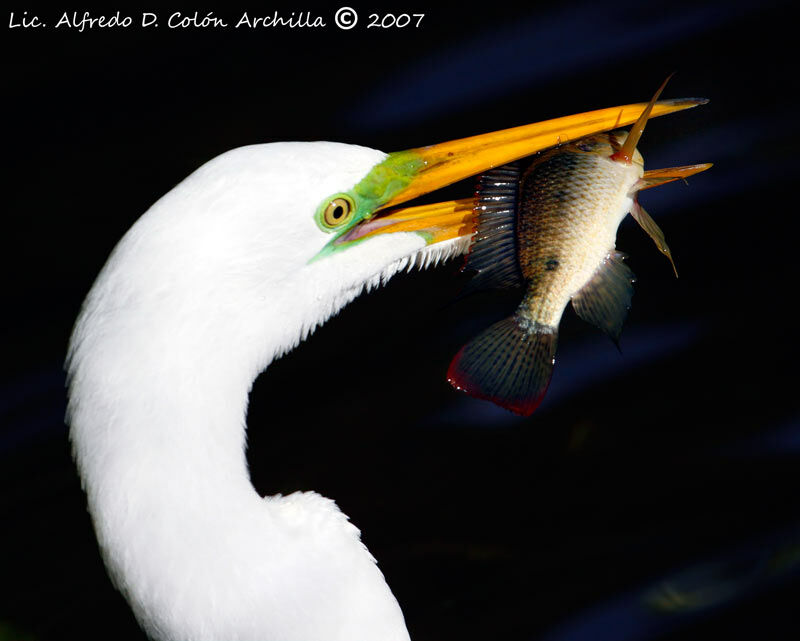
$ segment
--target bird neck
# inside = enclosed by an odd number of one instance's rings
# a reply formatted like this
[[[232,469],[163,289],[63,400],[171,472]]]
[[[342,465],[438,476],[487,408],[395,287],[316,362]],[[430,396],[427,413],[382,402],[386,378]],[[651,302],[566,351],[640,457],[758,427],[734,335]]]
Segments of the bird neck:
[[[215,508],[258,496],[250,484],[245,455],[245,429],[248,392],[256,374],[255,367],[248,367],[248,361],[238,360],[233,348],[221,341],[206,343],[202,332],[179,331],[165,317],[157,318],[137,331],[129,318],[122,319],[126,332],[118,335],[110,318],[102,331],[89,334],[72,354],[70,373],[70,422],[74,453],[94,512],[134,520],[161,508],[160,518],[171,518],[183,512],[199,515]],[[202,502],[206,509],[194,512],[192,501]]]
[[[74,453],[86,493],[100,547],[113,582],[128,598],[142,626],[151,631],[185,626],[190,618],[174,619],[189,604],[215,598],[215,585],[229,584],[230,568],[241,568],[241,556],[260,548],[260,558],[269,558],[269,546],[259,548],[257,537],[265,537],[270,530],[271,508],[255,491],[249,479],[245,454],[245,419],[249,389],[257,373],[257,365],[241,353],[233,336],[211,322],[192,322],[193,329],[179,326],[182,315],[164,304],[138,310],[130,305],[124,314],[115,312],[119,299],[96,292],[87,301],[73,335],[69,364],[70,378],[69,420]],[[103,292],[118,290],[100,285]],[[209,331],[217,337],[209,341]]]
[[[167,641],[242,639],[283,639],[287,641],[373,639],[377,641],[409,641],[401,611],[369,553],[360,541],[358,531],[332,502],[311,492],[262,499],[250,484],[245,455],[245,418],[248,394],[255,376],[292,337],[275,338],[274,331],[258,343],[250,333],[271,320],[263,314],[248,317],[247,326],[220,310],[185,321],[185,315],[168,308],[169,301],[119,314],[119,298],[104,295],[118,290],[100,278],[100,296],[89,296],[73,335],[69,364],[71,438],[103,557],[112,580],[128,600],[141,625],[154,638]],[[283,324],[296,324],[299,320],[279,315]]]

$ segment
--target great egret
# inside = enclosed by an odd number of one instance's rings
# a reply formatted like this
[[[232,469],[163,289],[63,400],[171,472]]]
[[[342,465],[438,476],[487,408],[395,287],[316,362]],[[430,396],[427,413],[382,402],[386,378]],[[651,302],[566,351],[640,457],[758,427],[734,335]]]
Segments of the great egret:
[[[204,165],[155,203],[120,240],[89,293],[75,326],[68,355],[70,437],[102,554],[113,583],[128,600],[139,623],[152,638],[165,641],[397,641],[409,639],[401,610],[357,530],[332,501],[312,492],[261,498],[250,484],[245,455],[246,408],[252,381],[273,359],[290,349],[365,288],[384,282],[400,269],[462,253],[471,235],[471,199],[376,213],[439,187],[556,144],[635,121],[645,105],[635,103],[388,155],[372,149],[333,143],[272,143],[231,150]],[[654,116],[694,106],[696,100],[659,102]]]

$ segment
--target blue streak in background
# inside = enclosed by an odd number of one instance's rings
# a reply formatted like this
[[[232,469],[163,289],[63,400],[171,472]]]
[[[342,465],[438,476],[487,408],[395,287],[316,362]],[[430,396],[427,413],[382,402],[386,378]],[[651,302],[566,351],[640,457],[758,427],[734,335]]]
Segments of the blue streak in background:
[[[796,580],[800,574],[800,528],[796,526],[760,539],[751,541],[683,569],[666,575],[652,584],[634,590],[579,613],[542,637],[542,641],[641,641],[662,636],[670,629],[682,626],[700,617],[781,584]]]
[[[363,98],[344,115],[352,123],[367,131],[434,118],[470,105],[498,99],[508,93],[543,85],[548,81],[577,71],[584,72],[630,55],[633,50],[638,56],[708,29],[709,24],[719,26],[731,20],[764,7],[756,3],[686,5],[675,11],[664,11],[656,22],[638,1],[614,4],[588,3],[560,8],[548,14],[536,14],[504,28],[493,27],[485,35],[464,40],[457,46],[446,49],[398,72],[378,86],[363,92]],[[565,25],[569,25],[569,42],[564,41]]]
[[[677,212],[699,212],[698,205],[762,187],[775,180],[777,166],[783,172],[796,171],[800,160],[796,155],[771,162],[762,162],[764,149],[775,149],[787,133],[776,127],[764,127],[764,119],[776,122],[791,122],[792,117],[782,111],[783,105],[776,105],[776,109],[759,120],[740,120],[706,128],[692,136],[645,151],[645,167],[649,169],[710,161],[715,164],[710,170],[688,179],[688,185],[678,182],[642,192],[639,198],[657,220]]]
[[[765,433],[761,433],[754,437],[750,437],[731,444],[721,451],[721,455],[736,458],[749,458],[761,456],[795,456],[800,455],[800,416],[795,416],[787,422]]]

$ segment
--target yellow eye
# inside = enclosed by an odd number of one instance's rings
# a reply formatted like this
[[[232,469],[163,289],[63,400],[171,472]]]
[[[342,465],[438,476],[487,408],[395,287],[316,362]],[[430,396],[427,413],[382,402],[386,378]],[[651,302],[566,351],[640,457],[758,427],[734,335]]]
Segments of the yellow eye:
[[[324,225],[330,228],[334,228],[340,226],[350,220],[355,209],[354,204],[350,199],[341,196],[332,199],[324,209],[322,218]]]

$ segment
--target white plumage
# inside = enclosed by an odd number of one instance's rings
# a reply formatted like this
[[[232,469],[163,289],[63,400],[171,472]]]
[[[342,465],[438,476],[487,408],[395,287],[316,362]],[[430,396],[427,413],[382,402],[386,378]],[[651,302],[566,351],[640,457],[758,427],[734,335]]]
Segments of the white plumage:
[[[317,261],[309,262],[332,237],[317,228],[312,214],[325,197],[352,187],[386,156],[372,149],[331,143],[280,143],[245,147],[224,154],[204,165],[152,206],[118,244],[88,295],[73,333],[68,359],[70,435],[102,553],[113,581],[129,601],[140,624],[155,639],[167,641],[397,641],[408,638],[401,610],[354,526],[332,501],[310,492],[262,499],[250,484],[245,455],[247,395],[255,378],[274,358],[287,351],[363,290],[383,282],[400,269],[463,252],[469,239],[457,239],[426,247],[423,238],[411,232],[381,235]]]

